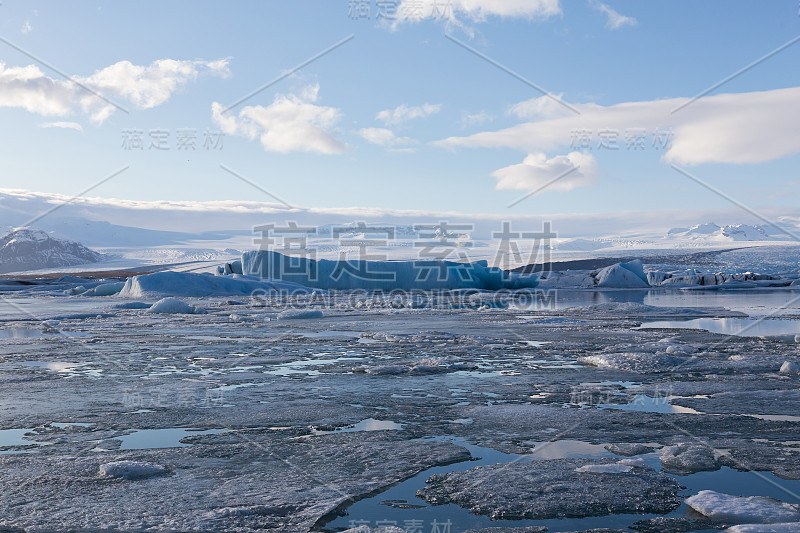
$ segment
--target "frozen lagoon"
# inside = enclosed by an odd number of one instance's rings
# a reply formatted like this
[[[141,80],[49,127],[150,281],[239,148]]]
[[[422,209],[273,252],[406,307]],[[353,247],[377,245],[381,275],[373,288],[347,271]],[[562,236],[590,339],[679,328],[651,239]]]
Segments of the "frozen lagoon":
[[[798,377],[779,372],[785,361],[798,361],[797,346],[782,339],[724,335],[692,329],[638,329],[647,321],[729,317],[732,311],[758,317],[793,301],[795,290],[680,291],[560,291],[553,307],[534,311],[516,306],[460,309],[398,307],[394,302],[362,305],[343,295],[315,318],[277,320],[286,303],[268,299],[194,298],[186,301],[206,314],[152,314],[143,309],[119,309],[115,298],[57,296],[62,287],[14,291],[14,305],[4,305],[2,331],[39,329],[50,333],[3,336],[2,389],[0,476],[0,526],[35,531],[103,530],[142,531],[302,531],[420,521],[429,532],[434,520],[456,531],[500,526],[543,526],[552,531],[576,531],[599,527],[661,531],[714,529],[730,523],[711,523],[681,502],[705,489],[741,496],[768,496],[797,505],[800,449]],[[591,465],[626,460],[604,448],[607,444],[643,444],[642,465],[681,484],[674,502],[659,497],[638,512],[584,517],[586,506],[573,502],[573,517],[554,518],[543,511],[523,519],[493,521],[490,507],[485,514],[471,513],[465,499],[438,506],[417,495],[432,475],[458,471],[489,502],[498,489],[479,467],[504,464],[537,466],[538,491],[558,486],[551,499],[536,493],[541,509],[558,509],[559,494],[580,496],[580,475],[619,476],[600,472],[553,478],[563,459],[582,459]],[[685,474],[663,473],[660,448],[680,443],[712,447],[716,470]],[[524,468],[516,465],[502,481],[508,487],[498,508],[515,508],[531,497]],[[126,479],[100,475],[101,466],[121,461],[152,465],[157,475]],[[612,509],[619,509],[641,480],[623,477],[608,478],[621,486]],[[436,489],[441,499],[456,488],[443,480]],[[798,303],[787,306],[785,320],[796,320]]]

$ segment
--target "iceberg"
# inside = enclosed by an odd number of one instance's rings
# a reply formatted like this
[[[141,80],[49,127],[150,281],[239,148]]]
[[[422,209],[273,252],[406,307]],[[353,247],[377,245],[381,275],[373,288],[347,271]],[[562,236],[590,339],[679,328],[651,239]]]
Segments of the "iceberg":
[[[251,295],[255,293],[264,295],[287,294],[303,294],[312,292],[306,287],[293,282],[263,280],[236,274],[228,276],[216,276],[212,274],[204,274],[180,272],[159,272],[150,274],[135,276],[128,279],[120,291],[118,296],[134,298],[159,297],[197,297],[242,296]]]
[[[439,290],[472,289],[491,290],[533,288],[538,284],[538,276],[534,274],[524,274],[508,272],[498,268],[489,267],[487,261],[463,263],[439,260],[373,261],[344,259],[336,260],[319,260],[284,255],[273,251],[248,251],[242,255],[242,272],[248,276],[256,276],[263,279],[272,279],[325,289],[342,290]]]
[[[596,276],[598,287],[617,288],[646,288],[650,286],[648,279],[644,272],[642,263],[639,259],[626,263],[619,263],[599,270]]]

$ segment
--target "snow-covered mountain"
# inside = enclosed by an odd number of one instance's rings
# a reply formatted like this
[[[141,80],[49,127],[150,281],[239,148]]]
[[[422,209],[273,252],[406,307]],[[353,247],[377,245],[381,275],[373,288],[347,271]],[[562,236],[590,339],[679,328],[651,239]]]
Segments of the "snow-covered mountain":
[[[667,238],[716,241],[722,242],[741,241],[757,241],[782,240],[786,239],[776,228],[757,225],[733,224],[722,226],[712,223],[697,224],[689,228],[671,228],[667,234]]]
[[[78,242],[56,238],[42,231],[28,228],[18,228],[0,239],[0,273],[19,272],[48,268],[74,266],[99,262],[103,258],[102,254],[93,251]]]

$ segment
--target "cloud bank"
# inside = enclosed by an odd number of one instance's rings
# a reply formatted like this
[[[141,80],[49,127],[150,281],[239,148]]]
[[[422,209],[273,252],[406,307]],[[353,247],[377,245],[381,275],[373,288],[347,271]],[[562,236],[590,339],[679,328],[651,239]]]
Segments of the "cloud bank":
[[[0,107],[22,108],[30,112],[44,116],[67,116],[79,113],[87,114],[93,122],[101,124],[117,109],[108,99],[121,107],[131,105],[139,109],[149,109],[165,103],[180,88],[204,73],[217,76],[226,77],[230,74],[227,59],[213,61],[161,59],[146,66],[133,64],[129,61],[121,61],[97,71],[88,77],[74,76],[71,81],[49,76],[35,65],[20,67],[9,67],[0,62]]]

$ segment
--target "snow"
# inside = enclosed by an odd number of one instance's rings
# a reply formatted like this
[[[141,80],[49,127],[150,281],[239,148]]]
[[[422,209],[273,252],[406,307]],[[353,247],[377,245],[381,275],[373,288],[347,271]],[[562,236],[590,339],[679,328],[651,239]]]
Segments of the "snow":
[[[201,274],[182,272],[157,272],[157,273],[135,276],[128,279],[118,296],[135,298],[173,296],[188,297],[226,296],[241,296],[257,294],[268,296],[280,293],[293,294],[304,294],[311,291],[306,287],[291,282],[277,281],[263,281],[253,277],[237,275],[225,276],[217,276],[210,274]]]
[[[141,461],[122,460],[102,464],[99,469],[100,476],[104,477],[121,478],[125,480],[130,480],[141,479],[164,474],[168,471],[162,466]]]
[[[168,297],[160,300],[150,306],[147,312],[159,314],[195,314],[201,312],[199,309],[175,298]]]
[[[277,320],[311,319],[316,319],[323,318],[323,312],[319,310],[293,309],[280,312],[277,316]]]
[[[667,234],[668,238],[676,239],[699,240],[713,242],[769,241],[776,238],[773,234],[777,232],[782,238],[781,233],[773,227],[763,227],[759,225],[737,224],[729,224],[724,226],[720,226],[712,222],[695,225],[689,228],[671,228]]]
[[[536,287],[538,276],[507,273],[500,269],[488,267],[486,261],[467,263],[436,260],[394,261],[371,261],[344,259],[335,261],[322,259],[318,260],[287,256],[271,251],[250,251],[242,254],[242,267],[244,273],[264,278],[273,278],[318,288],[351,290],[356,289],[389,291],[398,290],[436,290],[465,288],[494,290]]]
[[[667,446],[663,448],[660,454],[660,461],[665,470],[675,473],[683,474],[687,474],[704,471],[713,471],[717,470],[721,467],[715,457],[713,450],[706,446],[688,443],[680,443],[672,446]]]
[[[715,521],[734,523],[753,523],[762,524],[800,521],[800,513],[796,506],[770,498],[753,496],[749,497],[742,497],[730,495],[709,490],[704,490],[686,499],[686,504],[699,513]]]

